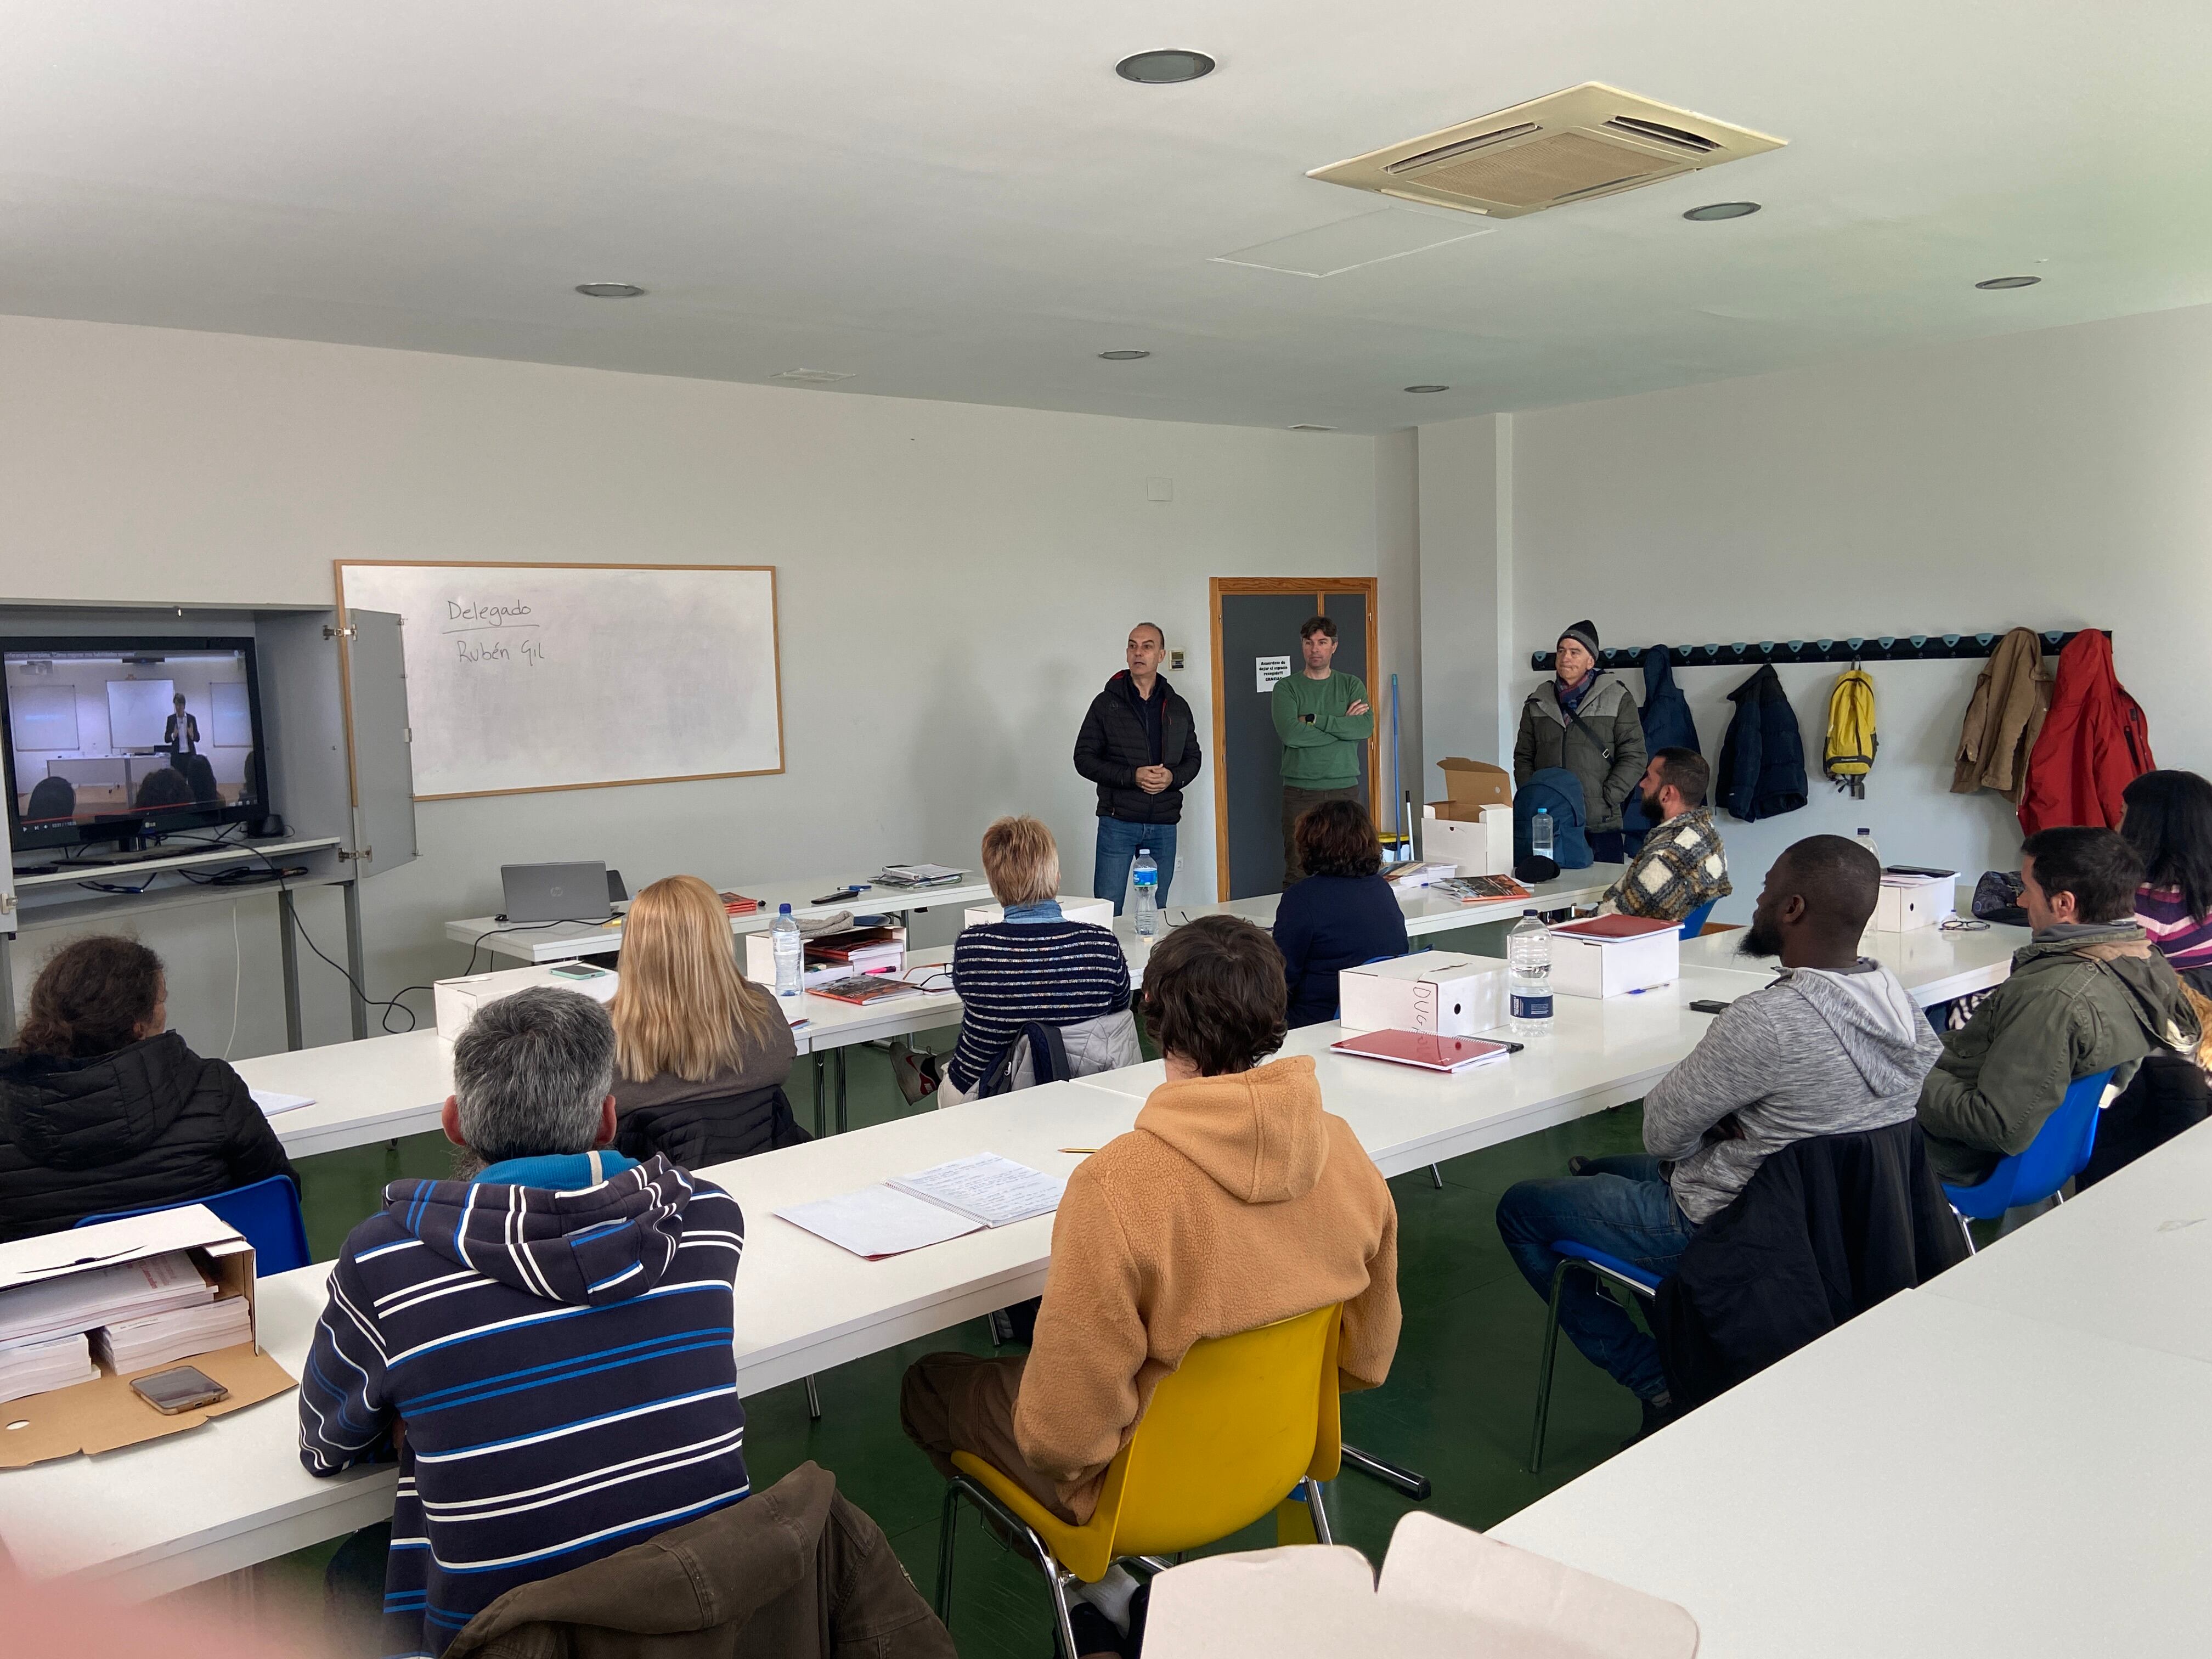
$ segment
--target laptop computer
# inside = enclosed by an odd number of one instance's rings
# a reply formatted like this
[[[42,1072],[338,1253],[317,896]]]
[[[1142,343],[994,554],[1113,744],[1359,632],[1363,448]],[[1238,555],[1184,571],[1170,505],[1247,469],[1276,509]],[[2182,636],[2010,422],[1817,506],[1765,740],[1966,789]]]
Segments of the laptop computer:
[[[602,860],[501,866],[505,922],[510,925],[562,921],[605,921],[611,914],[606,867]]]

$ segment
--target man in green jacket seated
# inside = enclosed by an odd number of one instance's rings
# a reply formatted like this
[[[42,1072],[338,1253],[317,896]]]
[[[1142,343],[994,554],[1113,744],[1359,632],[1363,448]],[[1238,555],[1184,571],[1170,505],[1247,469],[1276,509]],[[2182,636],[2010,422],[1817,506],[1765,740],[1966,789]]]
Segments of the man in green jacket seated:
[[[1282,746],[1284,890],[1302,878],[1294,835],[1297,820],[1316,805],[1335,799],[1356,800],[1369,741],[1376,726],[1365,686],[1358,677],[1333,671],[1330,665],[1338,644],[1338,625],[1327,616],[1316,615],[1300,629],[1304,669],[1273,684],[1270,712]]]
[[[2142,873],[2137,857],[2120,835],[2106,829],[2065,827],[2040,830],[2023,843],[2021,872],[2033,939],[2014,954],[2012,974],[1978,1009],[1966,1029],[1946,1035],[1943,1052],[1923,1086],[1917,1113],[1938,1176],[1954,1186],[1985,1181],[2002,1157],[2025,1152],[2076,1079],[2112,1067],[2123,1087],[2154,1045],[2193,1052],[2199,1026],[2175,974],[2133,918],[2134,897]]]

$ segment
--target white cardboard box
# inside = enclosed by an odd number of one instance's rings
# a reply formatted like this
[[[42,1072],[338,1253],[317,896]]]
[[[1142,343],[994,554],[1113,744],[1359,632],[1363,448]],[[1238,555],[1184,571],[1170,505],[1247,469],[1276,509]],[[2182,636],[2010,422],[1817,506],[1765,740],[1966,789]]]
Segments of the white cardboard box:
[[[1904,932],[1937,926],[1953,911],[1955,901],[1956,875],[1917,878],[1886,877],[1880,889],[1872,927],[1880,932]]]
[[[436,981],[433,988],[438,1036],[448,1043],[457,1039],[480,1008],[501,998],[535,986],[550,986],[579,992],[603,1003],[611,1002],[619,981],[617,972],[579,962],[536,965]]]
[[[1455,860],[1461,875],[1510,874],[1513,867],[1513,817],[1510,805],[1481,805],[1478,822],[1438,817],[1434,803],[1425,807],[1422,846],[1425,859]]]
[[[745,953],[744,975],[750,981],[773,989],[775,983],[773,931],[761,931],[743,935]],[[851,976],[856,970],[846,963],[817,965],[803,964],[802,984],[808,988]],[[907,933],[905,927],[895,925],[889,927],[899,948],[896,962],[888,968],[864,969],[860,971],[902,975],[905,971]]]
[[[1065,921],[1091,924],[1111,929],[1115,921],[1113,902],[1109,899],[1062,895],[1057,899]],[[963,928],[1002,921],[1004,908],[996,904],[968,906],[963,912]]]
[[[1498,1027],[1506,1021],[1506,962],[1498,958],[1429,951],[1343,970],[1339,974],[1340,1022],[1349,1029],[1395,1030],[1462,1036]]]
[[[1552,929],[1551,984],[1554,993],[1590,999],[1609,998],[1674,982],[1680,977],[1680,923],[1663,924],[1647,931],[1608,936],[1575,930],[1589,928],[1593,921],[1618,924],[1623,918],[1595,918],[1586,921],[1565,923]]]

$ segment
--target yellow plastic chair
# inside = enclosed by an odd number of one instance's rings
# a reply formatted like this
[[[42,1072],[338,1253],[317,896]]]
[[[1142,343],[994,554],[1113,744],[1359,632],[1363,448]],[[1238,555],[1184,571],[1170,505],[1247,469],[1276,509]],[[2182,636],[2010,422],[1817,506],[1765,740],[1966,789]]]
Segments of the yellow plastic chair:
[[[1093,1518],[1080,1528],[1059,1520],[1000,1470],[970,1453],[956,1450],[941,1523],[937,1611],[948,1626],[958,1501],[965,1497],[1033,1552],[1050,1588],[1063,1653],[1076,1655],[1066,1588],[1071,1582],[1097,1583],[1117,1559],[1133,1558],[1164,1571],[1170,1555],[1218,1541],[1303,1497],[1311,1533],[1278,1527],[1281,1541],[1332,1541],[1320,1483],[1336,1477],[1341,1452],[1337,1355],[1342,1308],[1334,1304],[1263,1328],[1194,1345],[1177,1370],[1161,1381],[1129,1443],[1109,1466]]]

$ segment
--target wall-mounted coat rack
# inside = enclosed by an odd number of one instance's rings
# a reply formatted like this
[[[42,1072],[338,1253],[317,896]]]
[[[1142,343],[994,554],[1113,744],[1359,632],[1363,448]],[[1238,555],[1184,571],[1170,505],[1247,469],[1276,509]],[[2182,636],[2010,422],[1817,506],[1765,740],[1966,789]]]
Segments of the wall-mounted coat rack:
[[[1773,663],[1840,663],[1989,658],[2005,633],[1919,635],[1667,647],[1674,667],[1729,666]],[[1604,648],[1598,656],[1601,668],[1622,668],[1639,664],[1651,646]],[[2048,630],[2039,635],[2046,653],[2058,653],[2075,636],[2075,630]],[[1554,651],[1532,653],[1532,669],[1547,672],[1556,665]]]

